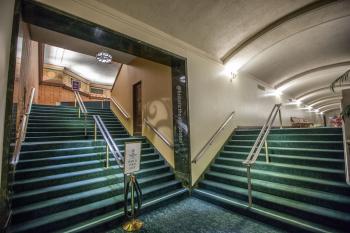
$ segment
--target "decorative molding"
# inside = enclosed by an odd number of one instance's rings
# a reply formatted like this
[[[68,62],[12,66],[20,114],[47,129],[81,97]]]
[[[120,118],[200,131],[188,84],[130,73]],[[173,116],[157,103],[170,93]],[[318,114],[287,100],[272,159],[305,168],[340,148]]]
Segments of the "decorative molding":
[[[341,103],[339,102],[335,103],[333,103],[324,105],[318,108],[321,112],[322,110],[320,109],[326,108],[331,106],[335,106],[338,105],[337,109],[338,107],[340,110],[340,107]]]
[[[290,77],[279,82],[273,87],[276,88],[276,89],[288,83],[296,80],[303,77],[304,76],[313,73],[330,69],[338,67],[346,66],[350,66],[350,61],[344,61],[346,62],[341,62],[327,65],[314,68],[297,74]]]
[[[331,90],[329,86],[325,86],[320,88],[314,89],[313,90],[300,94],[302,95],[297,96],[296,99],[304,98],[305,97],[315,93],[329,89],[331,93]],[[350,84],[345,84],[340,87],[338,85],[335,89],[340,88],[340,90],[346,89],[350,88]]]
[[[335,3],[339,0],[319,0],[315,2],[314,2],[295,10],[292,12],[274,21],[246,39],[242,41],[227,52],[221,59],[225,64],[228,60],[229,60],[235,55],[246,47],[254,41],[271,31],[283,24],[309,12],[320,8],[331,3]]]
[[[324,110],[323,113],[327,113],[327,112],[335,110],[339,110],[340,112],[340,107],[338,108],[332,108]]]
[[[334,96],[328,96],[317,99],[313,101],[309,102],[309,106],[311,106],[311,107],[318,104],[319,103],[320,103],[333,100],[341,100],[342,98],[342,96],[341,95],[338,95]]]

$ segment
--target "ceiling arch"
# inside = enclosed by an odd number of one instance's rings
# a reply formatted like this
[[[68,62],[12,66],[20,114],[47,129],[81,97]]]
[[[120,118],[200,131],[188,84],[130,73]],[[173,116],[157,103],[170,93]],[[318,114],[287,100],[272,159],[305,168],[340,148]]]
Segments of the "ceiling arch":
[[[335,107],[333,108],[338,109],[339,108],[340,110],[340,103],[331,103],[333,104],[328,104],[323,106],[317,109],[321,112],[323,112],[323,110],[328,109],[330,107]]]
[[[330,101],[319,103],[321,104],[314,105],[310,107],[313,107],[314,109],[318,109],[321,108],[330,104],[340,104],[340,100],[330,100]]]
[[[334,94],[331,90],[329,86],[324,86],[320,88],[316,88],[302,94],[296,97],[297,100],[301,101],[306,104],[308,104],[318,98],[321,98],[325,96],[335,96],[341,94],[341,90],[348,89],[350,88],[350,84],[346,84],[341,87],[338,87],[336,88]]]
[[[120,0],[116,1],[104,0],[94,0],[119,15],[127,15],[139,21],[163,32],[210,55],[233,71],[246,72],[270,86],[278,89],[289,98],[301,99],[305,105],[327,96],[335,97],[341,93],[332,93],[328,87],[331,81],[340,76],[345,70],[350,68],[350,1],[334,0],[302,0],[298,1],[290,0],[267,0],[262,4],[260,0],[243,1],[221,0],[216,1],[208,0],[194,0],[190,1],[176,0],[160,0],[136,1]]]
[[[338,100],[339,102],[342,98],[342,96],[340,95],[336,95],[334,96],[328,96],[317,99],[313,101],[311,101],[309,102],[309,106],[312,107],[320,104],[326,102]]]
[[[292,76],[293,77],[288,77],[281,81],[273,85],[275,89],[281,89],[282,91],[286,89],[290,86],[302,79],[309,76],[314,75],[323,74],[321,73],[326,72],[332,70],[336,70],[340,69],[341,70],[346,70],[349,66],[350,68],[350,61],[346,61],[344,62],[336,63],[318,67],[308,70],[302,72]]]
[[[331,107],[333,108],[326,109],[322,112],[325,113],[336,110],[340,110],[340,108],[335,107],[337,108]]]

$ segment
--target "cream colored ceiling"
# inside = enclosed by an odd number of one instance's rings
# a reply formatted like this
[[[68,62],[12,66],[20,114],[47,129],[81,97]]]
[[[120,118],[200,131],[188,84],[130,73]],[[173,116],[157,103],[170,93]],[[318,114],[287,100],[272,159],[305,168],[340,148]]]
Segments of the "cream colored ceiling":
[[[101,63],[97,61],[95,56],[92,56],[53,46],[46,44],[44,48],[44,64],[49,64],[57,66],[64,67],[69,70],[82,77],[92,83],[107,85],[112,85],[116,77],[118,71],[121,65],[120,63],[112,62],[108,64]]]
[[[350,0],[333,1],[329,0],[218,0],[111,0],[95,0],[113,10],[118,11],[185,42],[216,58],[218,62],[222,62],[233,71],[248,73],[282,92],[286,96],[298,99],[307,105],[311,104],[322,99],[326,101],[313,105],[319,108],[328,103],[328,99],[339,97],[341,88],[335,93],[330,92],[329,83],[350,67]]]
[[[132,0],[97,0],[100,2],[141,21],[162,31],[188,43],[217,57],[221,58],[234,46],[275,20],[313,1],[314,0]]]
[[[45,44],[45,50],[44,63],[65,67],[89,81],[93,83],[108,85],[112,85],[116,77],[119,68],[121,64],[129,64],[135,57],[135,56],[122,52],[108,48],[103,47],[93,43],[75,38],[64,34],[59,33],[33,25],[30,25],[29,29],[31,35],[31,39]],[[113,58],[113,62],[110,64],[104,64],[97,62],[95,57],[97,53],[104,50],[111,54]]]

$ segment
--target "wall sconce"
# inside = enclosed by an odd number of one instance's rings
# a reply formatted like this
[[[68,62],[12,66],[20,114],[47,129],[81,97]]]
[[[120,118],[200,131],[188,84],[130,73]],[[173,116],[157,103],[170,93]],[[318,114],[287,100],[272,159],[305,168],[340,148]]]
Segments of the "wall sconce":
[[[230,82],[234,82],[232,81],[238,77],[236,76],[238,76],[236,72],[231,71],[230,74]]]

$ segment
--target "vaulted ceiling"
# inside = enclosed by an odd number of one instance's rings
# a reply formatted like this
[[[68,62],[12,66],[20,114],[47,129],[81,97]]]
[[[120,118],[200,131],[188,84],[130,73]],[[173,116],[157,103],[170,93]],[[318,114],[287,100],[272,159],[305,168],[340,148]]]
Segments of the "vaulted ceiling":
[[[350,68],[350,1],[346,0],[263,0],[188,0],[137,0],[133,1],[125,0],[96,0],[101,3],[130,16],[179,39],[211,55],[235,71],[242,72],[247,72],[285,94],[315,108],[325,111],[333,108],[338,103],[341,89],[350,87],[350,84],[337,89],[336,93],[332,93],[329,88],[329,83]]]

